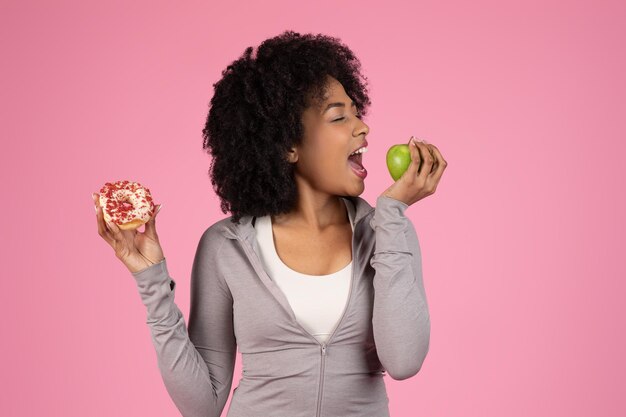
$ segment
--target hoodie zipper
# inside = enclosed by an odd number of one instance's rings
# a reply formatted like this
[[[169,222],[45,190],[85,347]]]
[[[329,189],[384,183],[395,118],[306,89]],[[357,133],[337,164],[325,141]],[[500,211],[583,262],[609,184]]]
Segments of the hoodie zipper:
[[[348,297],[347,301],[341,316],[326,342],[322,343],[309,332],[295,319],[296,324],[303,332],[311,337],[314,341],[320,345],[321,354],[320,373],[320,379],[318,393],[317,408],[316,417],[320,417],[322,394],[324,375],[324,369],[327,346],[331,341],[336,331],[342,323],[350,304],[354,283],[355,285],[354,274],[356,259],[356,253],[354,249],[354,230],[352,236],[352,253],[353,265],[351,269],[351,278]],[[267,275],[266,271],[260,263],[258,257],[249,246],[239,235],[235,234],[236,239],[239,241],[246,255],[258,274],[262,273]],[[353,226],[355,231],[357,226],[366,216],[364,216]],[[289,315],[289,311],[280,304],[287,313]]]
[[[337,330],[343,321],[347,311],[350,305],[353,288],[355,281],[354,277],[355,265],[357,264],[356,259],[356,252],[354,249],[354,231],[352,237],[352,255],[353,265],[351,269],[351,279],[348,297],[344,310],[339,320],[326,342],[322,344],[321,351],[321,362],[320,381],[318,397],[318,403],[316,417],[320,417],[321,413],[321,409],[323,386],[325,365],[326,349],[330,343]],[[357,228],[355,223],[354,230]]]
[[[324,370],[326,351],[326,344],[322,344],[321,349],[320,375],[320,379],[318,391],[317,409],[316,413],[316,417],[320,417],[321,407],[322,393],[324,377]]]

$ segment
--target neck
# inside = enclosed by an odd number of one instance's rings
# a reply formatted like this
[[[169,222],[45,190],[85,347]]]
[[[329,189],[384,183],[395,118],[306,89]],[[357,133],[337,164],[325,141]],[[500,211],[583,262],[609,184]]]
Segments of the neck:
[[[278,215],[272,217],[273,224],[280,226],[305,228],[316,232],[320,232],[329,227],[349,223],[349,218],[344,203],[339,196],[316,192],[301,192],[295,209],[288,213]]]

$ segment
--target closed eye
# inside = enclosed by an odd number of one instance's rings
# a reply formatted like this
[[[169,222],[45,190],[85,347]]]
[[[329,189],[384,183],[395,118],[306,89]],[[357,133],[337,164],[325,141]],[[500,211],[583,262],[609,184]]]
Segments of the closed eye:
[[[338,121],[345,119],[345,117],[339,117],[341,118],[334,119],[333,122]],[[361,118],[362,116],[362,114],[361,113],[357,113],[356,116],[357,118]]]

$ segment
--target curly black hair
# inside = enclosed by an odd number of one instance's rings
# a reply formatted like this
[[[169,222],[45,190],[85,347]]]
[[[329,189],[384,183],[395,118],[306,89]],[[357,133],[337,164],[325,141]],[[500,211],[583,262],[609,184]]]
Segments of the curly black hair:
[[[282,214],[291,211],[297,203],[298,193],[294,175],[295,165],[287,160],[287,151],[302,142],[304,130],[301,117],[304,110],[311,105],[319,106],[323,101],[330,75],[342,84],[347,95],[353,99],[362,117],[366,115],[370,103],[366,77],[360,73],[361,63],[352,51],[337,38],[321,34],[303,34],[287,30],[277,36],[263,40],[253,57],[253,47],[247,47],[242,55],[223,70],[221,79],[213,85],[215,91],[210,103],[210,108],[203,131],[203,149],[208,150],[212,157],[209,173],[214,190],[221,200],[222,213],[231,213],[233,223],[238,223],[243,215],[261,216]]]

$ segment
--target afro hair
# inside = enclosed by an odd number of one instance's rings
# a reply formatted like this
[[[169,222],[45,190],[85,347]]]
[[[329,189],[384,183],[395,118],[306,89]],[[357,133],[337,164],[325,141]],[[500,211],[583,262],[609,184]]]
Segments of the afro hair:
[[[209,173],[214,190],[221,200],[222,213],[231,213],[233,223],[238,223],[243,215],[257,216],[274,215],[290,212],[297,204],[298,192],[294,176],[295,165],[287,160],[287,151],[302,142],[304,130],[301,115],[307,107],[321,105],[330,75],[342,84],[347,94],[354,100],[361,117],[366,116],[370,101],[367,89],[367,78],[360,73],[361,65],[354,53],[337,38],[319,34],[302,34],[288,30],[277,36],[264,40],[253,55],[253,47],[247,47],[242,55],[223,70],[221,79],[213,85],[214,91],[203,132],[203,149],[208,151],[212,157]]]

